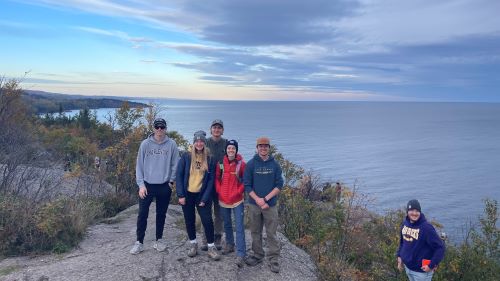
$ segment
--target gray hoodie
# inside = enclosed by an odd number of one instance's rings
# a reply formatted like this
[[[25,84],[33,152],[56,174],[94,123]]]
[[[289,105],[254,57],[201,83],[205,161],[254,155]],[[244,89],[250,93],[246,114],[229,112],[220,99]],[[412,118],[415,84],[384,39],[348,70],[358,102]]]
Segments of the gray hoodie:
[[[144,181],[153,184],[161,184],[167,182],[175,182],[176,171],[179,158],[179,153],[176,142],[167,136],[166,135],[164,140],[160,143],[156,142],[152,133],[148,138],[141,142],[138,153],[136,165],[136,182],[139,187],[145,186]]]

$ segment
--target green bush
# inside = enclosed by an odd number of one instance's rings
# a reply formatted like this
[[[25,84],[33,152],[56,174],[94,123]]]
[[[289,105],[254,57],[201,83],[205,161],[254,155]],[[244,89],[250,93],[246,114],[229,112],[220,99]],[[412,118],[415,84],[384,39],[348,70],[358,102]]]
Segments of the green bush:
[[[8,195],[1,198],[0,203],[0,255],[8,256],[32,253],[39,253],[48,251],[57,252],[63,252],[68,250],[74,246],[82,239],[89,224],[95,221],[95,219],[102,216],[104,211],[104,203],[98,199],[92,198],[62,198],[49,202],[37,204],[38,203],[16,196]]]

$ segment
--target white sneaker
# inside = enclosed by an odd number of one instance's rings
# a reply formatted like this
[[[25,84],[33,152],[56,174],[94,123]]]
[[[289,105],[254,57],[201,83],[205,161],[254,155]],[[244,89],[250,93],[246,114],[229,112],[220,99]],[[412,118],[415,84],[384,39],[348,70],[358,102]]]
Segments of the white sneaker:
[[[140,252],[144,251],[144,247],[143,243],[141,243],[138,241],[136,241],[134,245],[130,251],[130,253],[135,255],[140,253]]]
[[[161,238],[159,239],[154,243],[153,248],[160,252],[165,251],[167,247],[167,246],[164,239]]]

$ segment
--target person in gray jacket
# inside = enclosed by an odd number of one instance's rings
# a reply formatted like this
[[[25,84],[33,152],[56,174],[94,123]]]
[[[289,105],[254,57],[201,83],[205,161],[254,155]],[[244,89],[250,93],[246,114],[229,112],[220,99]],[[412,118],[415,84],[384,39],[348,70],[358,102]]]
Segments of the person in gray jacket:
[[[142,141],[138,153],[136,165],[136,181],[138,186],[139,204],[139,210],[137,222],[137,240],[130,251],[131,254],[138,254],[144,250],[144,239],[147,226],[147,220],[149,212],[149,208],[154,198],[156,198],[156,241],[153,248],[160,252],[166,250],[166,245],[163,239],[163,232],[167,210],[171,196],[173,183],[175,182],[176,171],[179,158],[179,153],[176,142],[166,135],[166,121],[161,118],[154,119],[154,132],[146,139]]]

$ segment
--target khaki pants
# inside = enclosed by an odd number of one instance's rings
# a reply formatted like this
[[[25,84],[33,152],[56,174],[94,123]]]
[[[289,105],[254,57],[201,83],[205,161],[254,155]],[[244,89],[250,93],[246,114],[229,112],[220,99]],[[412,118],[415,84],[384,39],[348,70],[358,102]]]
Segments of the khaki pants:
[[[280,252],[280,245],[276,234],[279,221],[278,216],[278,210],[277,205],[264,210],[253,204],[249,204],[249,210],[250,226],[252,241],[252,250],[255,257],[261,259],[265,256],[262,239],[263,228],[265,225],[268,250],[267,256],[270,261],[278,259]]]

